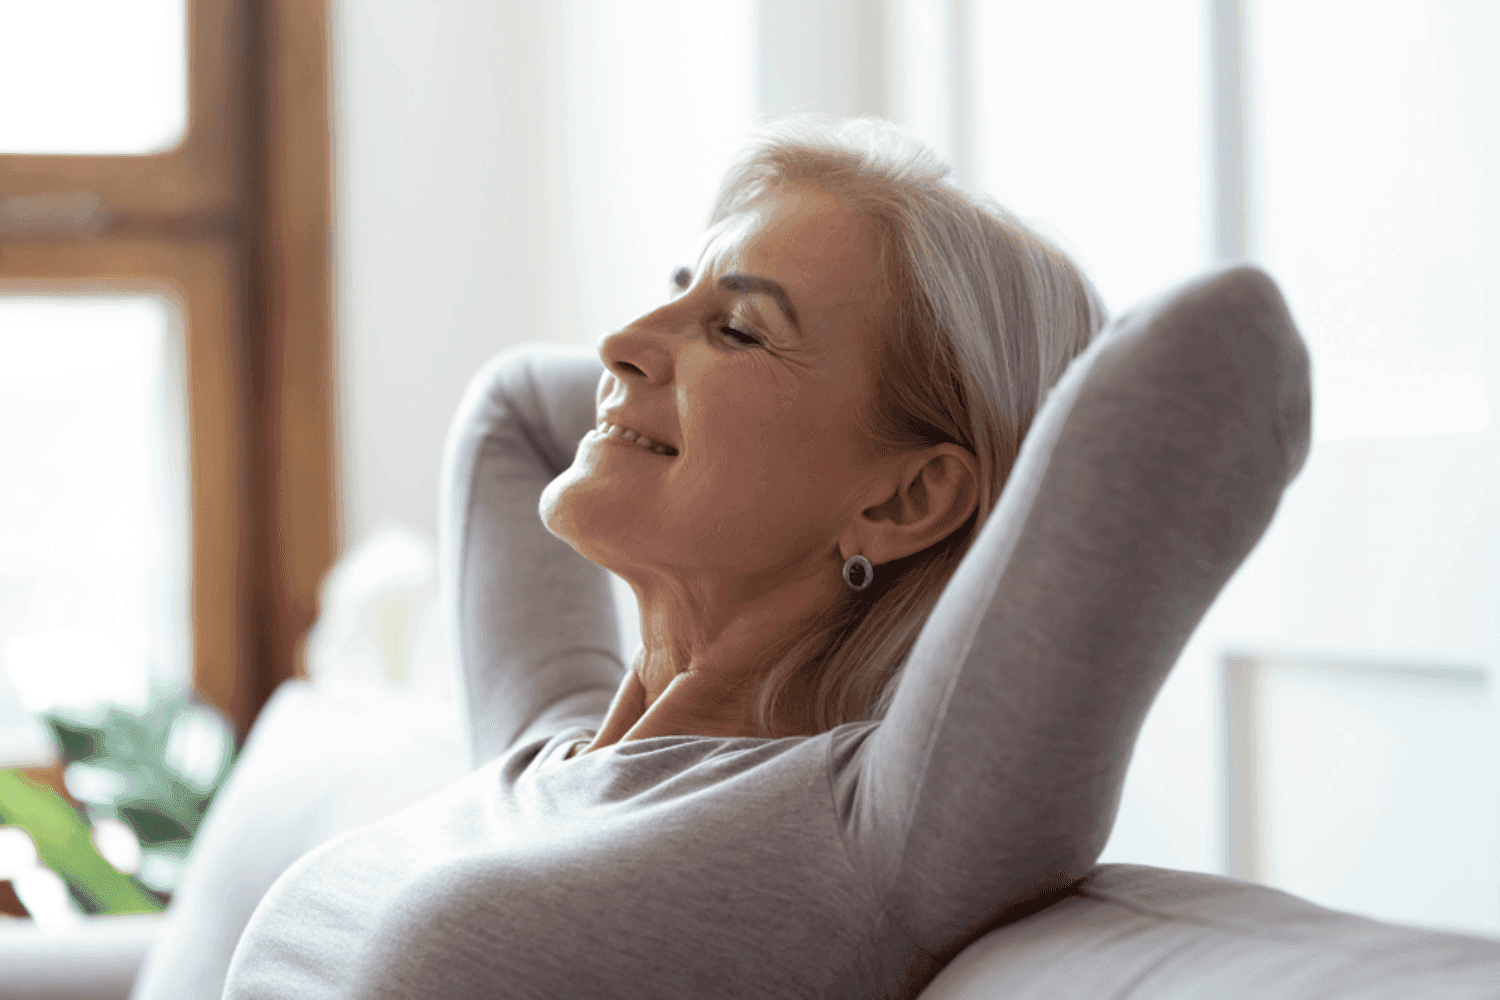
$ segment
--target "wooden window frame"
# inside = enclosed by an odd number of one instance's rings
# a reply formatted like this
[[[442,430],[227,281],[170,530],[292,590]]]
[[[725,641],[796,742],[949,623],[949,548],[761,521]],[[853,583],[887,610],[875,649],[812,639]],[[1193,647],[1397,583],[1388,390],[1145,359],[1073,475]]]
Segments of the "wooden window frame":
[[[99,199],[98,211],[112,217],[203,218],[233,206],[241,183],[238,110],[242,106],[245,75],[244,43],[250,22],[246,15],[252,6],[219,0],[188,0],[188,120],[182,143],[167,152],[151,155],[0,155],[0,190],[23,212],[27,199],[47,199],[62,193],[85,192]],[[46,200],[38,202],[37,211],[45,211]]]
[[[317,614],[317,587],[338,550],[334,410],[328,5],[326,0],[188,0],[189,106],[186,134],[176,148],[153,155],[0,155],[0,292],[167,291],[185,311],[192,490],[193,687],[229,717],[243,738],[276,685],[302,673],[299,649]]]

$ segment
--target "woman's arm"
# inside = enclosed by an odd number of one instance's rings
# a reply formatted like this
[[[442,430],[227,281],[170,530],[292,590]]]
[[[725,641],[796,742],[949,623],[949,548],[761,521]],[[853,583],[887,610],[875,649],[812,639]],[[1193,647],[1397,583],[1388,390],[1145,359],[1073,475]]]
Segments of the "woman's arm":
[[[442,467],[440,507],[440,556],[445,607],[462,676],[473,762],[476,767],[504,752],[529,726],[602,716],[623,674],[616,612],[608,572],[582,558],[545,529],[537,509],[543,488],[572,463],[578,441],[594,423],[594,395],[603,366],[587,349],[532,343],[507,350],[487,363],[471,381],[449,431]]]
[[[940,951],[1014,915],[1019,907],[1084,875],[1106,843],[1136,736],[1154,696],[1211,602],[1260,537],[1306,455],[1310,407],[1307,353],[1273,283],[1257,270],[1238,268],[1211,275],[1120,317],[1067,371],[1038,415],[996,509],[945,591],[910,655],[888,716],[865,739],[845,741],[836,768],[849,848],[892,914],[908,915],[920,946]]]

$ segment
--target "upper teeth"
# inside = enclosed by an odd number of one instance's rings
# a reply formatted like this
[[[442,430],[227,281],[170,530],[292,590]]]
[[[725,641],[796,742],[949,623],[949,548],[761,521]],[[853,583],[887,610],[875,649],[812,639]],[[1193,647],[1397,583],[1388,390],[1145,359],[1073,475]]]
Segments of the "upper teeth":
[[[598,426],[599,433],[603,436],[618,436],[626,440],[634,442],[658,454],[666,455],[675,454],[675,451],[666,445],[655,441],[633,430],[604,422],[601,422]]]

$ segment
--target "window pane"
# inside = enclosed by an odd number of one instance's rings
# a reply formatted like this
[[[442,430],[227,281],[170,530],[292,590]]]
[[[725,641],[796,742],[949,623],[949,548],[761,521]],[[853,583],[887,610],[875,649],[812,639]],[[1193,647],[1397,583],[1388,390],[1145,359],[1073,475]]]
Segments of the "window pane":
[[[1319,668],[1290,662],[1263,670],[1262,766],[1265,785],[1262,823],[1263,882],[1326,906],[1375,918],[1464,933],[1500,936],[1500,860],[1494,847],[1500,835],[1500,803],[1491,795],[1475,794],[1475,775],[1500,752],[1485,675],[1480,671],[1369,668],[1361,670]]]
[[[0,154],[147,154],[167,150],[182,140],[187,120],[186,0],[71,0],[65,3],[30,0],[0,0],[0,95]]]
[[[1313,433],[1318,438],[1350,438],[1477,432],[1488,424],[1490,407],[1485,376],[1485,234],[1500,222],[1490,205],[1484,148],[1499,137],[1483,86],[1496,78],[1487,53],[1499,39],[1494,5],[1432,0],[1257,0],[1246,5],[1251,123],[1251,252],[1279,279],[1310,348],[1314,381]]]
[[[973,5],[974,129],[977,180],[987,192],[1070,251],[1090,275],[1114,313],[1205,267],[1210,259],[1207,28],[1202,0],[1057,0],[1046,3],[1009,1]]]
[[[173,303],[156,295],[0,297],[0,476],[7,486],[0,494],[0,655],[9,678],[33,710],[57,704],[84,705],[105,700],[143,707],[152,681],[183,688],[190,673],[188,471],[179,325]]]

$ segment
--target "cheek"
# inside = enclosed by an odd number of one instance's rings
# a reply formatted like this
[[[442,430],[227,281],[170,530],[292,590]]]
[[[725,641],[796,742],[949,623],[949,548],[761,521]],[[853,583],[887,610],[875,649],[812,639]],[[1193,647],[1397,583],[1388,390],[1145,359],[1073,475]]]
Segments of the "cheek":
[[[706,469],[721,473],[728,479],[760,478],[787,465],[801,449],[807,430],[797,415],[802,402],[780,388],[753,364],[744,364],[740,370],[717,371],[697,382],[685,416],[686,431]]]
[[[695,371],[679,366],[683,394],[679,401],[685,439],[692,442],[687,461],[681,469],[687,488],[682,495],[687,502],[707,501],[710,496],[721,505],[752,498],[783,508],[823,507],[843,500],[834,496],[857,475],[860,463],[851,435],[857,408],[843,380],[816,381],[800,379],[776,358],[752,356],[714,361]]]
[[[713,415],[704,414],[694,428],[697,447],[683,471],[691,484],[686,497],[690,504],[711,503],[719,510],[757,511],[756,518],[792,516],[799,521],[842,506],[845,492],[859,471],[844,425],[826,413],[790,407],[770,409],[761,402],[735,407],[715,408]]]

